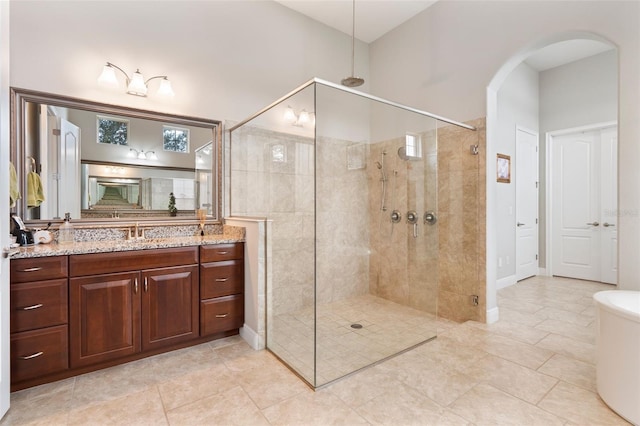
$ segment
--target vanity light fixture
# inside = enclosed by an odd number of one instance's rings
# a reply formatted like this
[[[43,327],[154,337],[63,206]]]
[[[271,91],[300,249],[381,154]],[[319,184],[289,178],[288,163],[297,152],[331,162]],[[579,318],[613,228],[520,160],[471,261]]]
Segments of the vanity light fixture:
[[[138,68],[135,73],[133,73],[131,77],[123,70],[114,64],[107,62],[101,74],[98,79],[99,84],[109,87],[118,88],[118,83],[115,71],[116,69],[125,75],[127,87],[127,93],[138,96],[146,97],[148,90],[148,83],[152,80],[157,79],[161,79],[160,86],[157,92],[158,95],[168,97],[173,97],[174,93],[172,89],[171,84],[167,76],[155,76],[146,80]]]
[[[142,160],[158,160],[158,158],[154,151],[150,151],[144,152],[143,150],[139,150],[132,148],[130,148],[129,155],[129,157],[134,158],[136,158]]]
[[[284,115],[284,120],[290,123],[294,126],[299,127],[304,127],[305,124],[315,125],[315,112],[308,112],[305,108],[297,115],[294,110],[291,106],[287,106]]]

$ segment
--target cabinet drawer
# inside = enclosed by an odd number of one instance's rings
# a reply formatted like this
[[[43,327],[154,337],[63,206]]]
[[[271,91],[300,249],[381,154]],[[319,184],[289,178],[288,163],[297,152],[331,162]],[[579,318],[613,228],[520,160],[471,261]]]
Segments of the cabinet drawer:
[[[35,281],[39,281],[51,279],[66,278],[68,275],[67,256],[54,256],[50,257],[29,258],[19,259],[14,259],[10,261],[10,278],[12,283],[17,283]]]
[[[42,281],[16,284],[12,284],[10,292],[11,318],[11,333],[68,323],[67,322],[68,302],[67,279],[56,279],[58,280]]]
[[[204,300],[200,303],[200,320],[201,336],[237,329],[243,326],[244,320],[244,300],[243,295],[236,295]]]
[[[13,334],[11,338],[11,379],[13,383],[64,370],[68,368],[68,330],[66,325]]]
[[[70,277],[88,276],[121,272],[137,271],[137,270],[189,265],[198,264],[198,247],[184,247],[147,250],[136,250],[106,253],[98,253],[75,255],[69,256],[69,261]]]
[[[240,260],[244,258],[244,243],[233,243],[231,244],[220,244],[205,246],[200,246],[200,263],[223,261],[230,260]]]
[[[244,291],[244,266],[243,261],[234,260],[234,261],[217,262],[204,264],[200,266],[200,298],[205,299],[243,293]]]

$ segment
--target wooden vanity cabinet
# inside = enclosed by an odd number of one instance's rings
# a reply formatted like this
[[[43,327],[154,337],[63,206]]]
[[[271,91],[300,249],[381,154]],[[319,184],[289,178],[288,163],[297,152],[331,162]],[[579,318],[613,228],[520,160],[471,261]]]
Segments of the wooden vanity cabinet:
[[[198,247],[177,248],[80,255],[70,255],[70,356],[72,368],[103,362],[144,351],[148,351],[195,339],[199,336]]]
[[[17,390],[210,340],[236,334],[244,322],[244,243],[114,252],[11,260],[11,390]]]
[[[210,335],[239,329],[244,323],[244,243],[235,243],[210,246],[200,246],[200,327],[202,336]]]
[[[11,378],[12,383],[18,382],[49,374],[64,371],[69,368],[68,355],[68,325],[67,282],[68,267],[66,255],[35,259],[15,259],[10,262],[10,282]]]

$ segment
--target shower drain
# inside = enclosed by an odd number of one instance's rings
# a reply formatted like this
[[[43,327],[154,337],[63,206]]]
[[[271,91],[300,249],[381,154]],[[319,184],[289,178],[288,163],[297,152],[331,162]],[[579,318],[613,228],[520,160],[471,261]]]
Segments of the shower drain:
[[[356,323],[353,324],[352,323],[350,327],[354,329],[361,329],[364,327],[360,324]]]

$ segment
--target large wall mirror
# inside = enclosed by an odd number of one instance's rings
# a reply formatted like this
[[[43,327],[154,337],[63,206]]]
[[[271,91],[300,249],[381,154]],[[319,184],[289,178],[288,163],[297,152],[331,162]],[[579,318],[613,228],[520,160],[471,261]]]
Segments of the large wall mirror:
[[[219,220],[221,207],[221,125],[219,121],[171,115],[98,103],[21,89],[12,88],[11,98],[12,130],[11,161],[16,170],[15,190],[19,193],[19,198],[12,197],[12,212],[31,222],[62,219],[68,211],[72,218],[87,221],[127,220],[195,219],[198,212],[206,211],[208,219]]]

